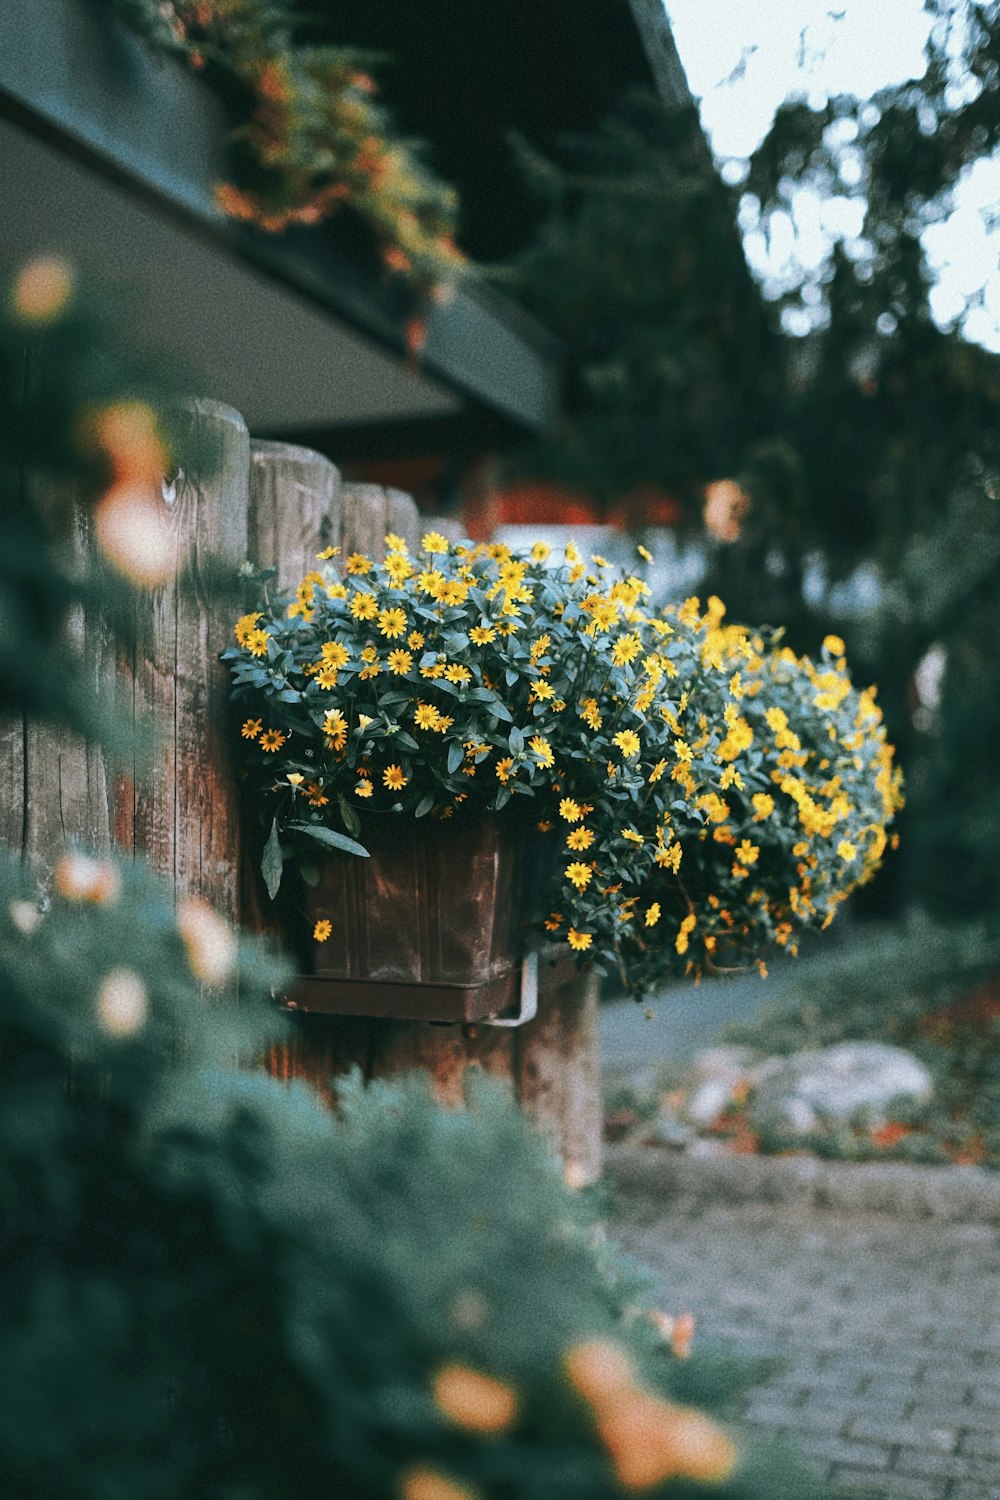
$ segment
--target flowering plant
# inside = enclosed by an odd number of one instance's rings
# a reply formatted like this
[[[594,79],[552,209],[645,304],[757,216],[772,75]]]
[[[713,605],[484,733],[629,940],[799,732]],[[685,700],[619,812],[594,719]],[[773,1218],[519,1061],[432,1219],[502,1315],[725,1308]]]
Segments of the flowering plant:
[[[553,872],[536,911],[537,925],[603,969],[615,965],[630,993],[644,994],[674,968],[699,973],[735,952],[791,940],[797,925],[830,917],[849,889],[878,865],[899,791],[872,694],[855,694],[830,637],[821,669],[722,621],[725,607],[713,598],[703,616],[696,598],[653,615],[642,578],[616,576],[601,557],[585,563],[572,543],[556,568],[544,543],[518,557],[503,546],[454,546],[432,531],[415,561],[396,535],[382,564],[355,553],[338,569],[328,548],[290,601],[278,598],[236,622],[236,646],[228,650],[236,698],[251,708],[241,730],[271,830],[262,867],[273,895],[286,856],[302,857],[312,841],[358,851],[362,809],[441,819],[475,807],[499,813],[514,797],[533,798],[537,831],[548,841]]]

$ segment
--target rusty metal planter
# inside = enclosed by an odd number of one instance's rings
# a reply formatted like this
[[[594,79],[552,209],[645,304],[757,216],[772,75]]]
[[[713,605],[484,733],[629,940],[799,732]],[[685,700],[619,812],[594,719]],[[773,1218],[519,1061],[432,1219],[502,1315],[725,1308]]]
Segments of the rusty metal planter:
[[[314,919],[329,917],[334,933],[326,943],[314,945],[314,973],[294,979],[282,996],[286,1008],[317,1013],[470,1023],[504,1014],[519,1002],[525,930],[523,897],[530,884],[533,847],[525,821],[512,811],[499,815],[479,813],[442,820],[410,820],[394,814],[368,815],[360,835],[371,857],[367,859],[333,853],[322,863],[319,885],[307,894]]]

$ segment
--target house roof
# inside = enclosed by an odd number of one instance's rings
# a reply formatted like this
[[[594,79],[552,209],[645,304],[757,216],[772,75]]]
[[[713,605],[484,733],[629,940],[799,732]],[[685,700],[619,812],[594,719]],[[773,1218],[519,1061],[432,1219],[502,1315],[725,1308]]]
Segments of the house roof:
[[[60,251],[105,282],[129,289],[128,305],[142,308],[143,338],[190,371],[193,384],[240,409],[257,433],[378,433],[435,422],[513,434],[545,428],[559,412],[560,350],[546,331],[488,286],[470,283],[431,314],[419,371],[407,368],[397,293],[358,261],[334,224],[267,235],[224,219],[212,191],[225,174],[227,126],[222,104],[202,80],[173,60],[152,54],[131,32],[86,0],[9,0],[0,10],[0,199],[4,204],[0,275],[39,251]],[[385,48],[397,57],[385,91],[405,130],[430,137],[435,168],[456,181],[467,202],[469,250],[490,259],[507,253],[531,232],[531,207],[506,155],[505,132],[514,127],[537,139],[556,128],[580,128],[604,113],[623,86],[658,76],[643,47],[659,38],[660,74],[669,75],[669,29],[642,0],[513,0],[490,8],[456,0],[432,0],[421,6],[313,0],[337,18],[337,40]]]

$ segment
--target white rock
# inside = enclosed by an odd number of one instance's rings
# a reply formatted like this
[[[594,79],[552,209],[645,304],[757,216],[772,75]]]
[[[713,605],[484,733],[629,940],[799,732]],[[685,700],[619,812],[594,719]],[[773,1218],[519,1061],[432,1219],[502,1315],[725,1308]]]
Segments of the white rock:
[[[897,1101],[926,1101],[934,1090],[930,1073],[912,1054],[887,1044],[872,1042],[851,1042],[772,1061],[753,1070],[754,1093],[750,1109],[751,1122],[780,1119],[797,1133],[814,1129],[819,1122],[846,1123],[858,1112],[864,1111],[873,1125],[885,1124],[890,1106]]]
[[[739,1081],[739,1075],[735,1078],[707,1078],[698,1084],[684,1105],[684,1112],[687,1118],[696,1125],[703,1126],[710,1124],[726,1107],[732,1099],[735,1083]]]

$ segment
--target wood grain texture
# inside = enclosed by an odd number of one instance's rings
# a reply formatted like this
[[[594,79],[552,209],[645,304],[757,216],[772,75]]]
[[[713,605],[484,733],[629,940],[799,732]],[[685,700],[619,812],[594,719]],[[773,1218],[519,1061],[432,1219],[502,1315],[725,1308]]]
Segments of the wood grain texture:
[[[0,733],[0,773],[5,793],[0,834],[6,847],[20,854],[41,885],[45,885],[58,858],[69,848],[82,846],[106,854],[111,844],[111,794],[113,774],[100,747],[80,735],[20,718],[7,721]],[[98,614],[85,614],[81,606],[73,606],[62,630],[67,658],[78,686],[94,694],[105,708],[113,712],[116,674],[115,650],[108,626]],[[89,567],[94,547],[90,506],[63,491],[48,496],[37,484],[36,502],[69,516],[69,533],[64,539],[82,572]]]
[[[600,1174],[602,1117],[597,1024],[597,979],[590,971],[573,969],[564,959],[556,961],[548,949],[542,956],[539,969],[539,1013],[536,1019],[517,1031],[516,1088],[525,1111],[564,1162],[571,1180],[578,1186],[595,1181]]]
[[[235,761],[228,709],[228,676],[217,655],[231,636],[234,599],[218,590],[220,569],[234,572],[247,556],[249,435],[240,414],[220,403],[199,399],[186,403],[177,421],[180,451],[198,454],[197,467],[181,471],[169,511],[176,556],[176,574],[166,586],[140,592],[135,605],[135,647],[129,670],[134,720],[140,728],[149,726],[157,738],[153,754],[133,767],[134,800],[131,811],[120,796],[115,820],[118,842],[145,856],[152,868],[172,882],[176,896],[201,895],[232,923],[239,923],[239,836]]]
[[[393,529],[389,522],[389,502],[385,489],[373,484],[345,483],[342,489],[342,525],[341,542],[344,558],[357,551],[374,561],[381,561],[385,554],[384,536]]]
[[[331,461],[309,449],[284,443],[251,440],[250,446],[248,556],[261,567],[276,567],[279,586],[293,590],[302,576],[316,566],[316,553],[341,541],[341,475]]]
[[[417,550],[423,530],[421,519],[416,503],[409,494],[394,488],[386,488],[386,530],[402,537],[412,552]]]
[[[250,444],[247,534],[248,557],[259,567],[276,570],[276,587],[291,592],[305,574],[317,567],[316,553],[341,542],[341,473],[324,456],[302,446],[253,439]],[[306,953],[303,919],[291,897],[290,883],[286,881],[273,903],[267,893],[258,868],[265,835],[254,807],[243,805],[240,812],[243,833],[240,878],[240,904],[243,926],[259,934],[267,934],[288,951]],[[236,720],[230,720],[234,735]]]

